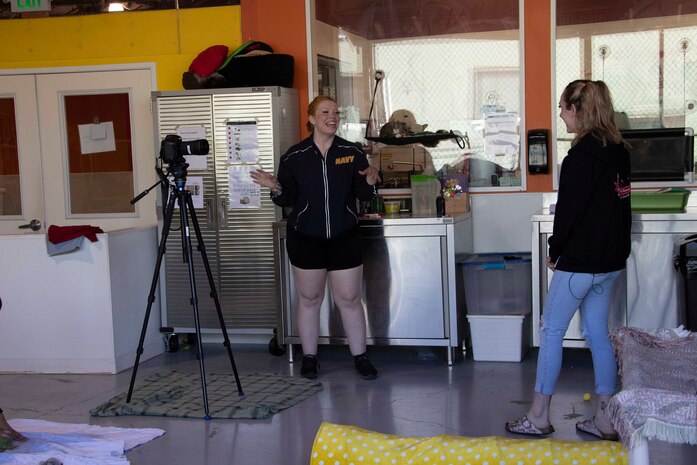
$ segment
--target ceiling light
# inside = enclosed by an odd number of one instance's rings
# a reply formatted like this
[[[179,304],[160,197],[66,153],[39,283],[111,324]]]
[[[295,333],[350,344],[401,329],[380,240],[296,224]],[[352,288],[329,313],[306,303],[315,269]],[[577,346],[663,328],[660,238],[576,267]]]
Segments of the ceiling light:
[[[125,9],[123,4],[121,3],[110,3],[108,8],[108,12],[123,12]]]

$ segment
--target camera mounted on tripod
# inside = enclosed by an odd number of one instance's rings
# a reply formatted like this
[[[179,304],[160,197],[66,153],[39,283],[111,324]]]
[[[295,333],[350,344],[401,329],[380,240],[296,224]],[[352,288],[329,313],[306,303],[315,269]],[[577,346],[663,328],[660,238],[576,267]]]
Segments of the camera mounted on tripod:
[[[159,280],[159,274],[166,247],[166,243],[171,227],[175,204],[179,206],[180,223],[179,228],[181,235],[183,258],[188,267],[189,280],[191,291],[190,301],[194,315],[197,345],[205,419],[210,420],[204,363],[202,340],[199,322],[199,312],[189,224],[189,217],[193,227],[210,287],[210,296],[213,298],[228,354],[240,396],[244,395],[235,364],[214,281],[191,195],[185,187],[188,164],[184,157],[188,155],[207,155],[209,151],[208,141],[204,139],[185,141],[178,135],[166,135],[162,141],[158,160],[156,164],[156,171],[160,180],[130,201],[133,205],[157,186],[161,186],[166,205],[163,210],[163,220],[160,244],[143,323],[127,397],[125,403],[130,403],[134,387],[138,367],[143,347],[152,305],[156,300],[155,293]],[[173,175],[174,184],[169,182],[168,175]],[[162,165],[168,165],[166,174],[163,170]]]
[[[168,171],[173,177],[175,183],[179,189],[183,189],[186,181],[187,169],[189,165],[186,161],[185,156],[190,155],[207,155],[209,152],[209,144],[207,140],[203,139],[188,141],[183,141],[180,136],[173,134],[168,134],[161,142],[159,157],[162,163],[169,165]]]

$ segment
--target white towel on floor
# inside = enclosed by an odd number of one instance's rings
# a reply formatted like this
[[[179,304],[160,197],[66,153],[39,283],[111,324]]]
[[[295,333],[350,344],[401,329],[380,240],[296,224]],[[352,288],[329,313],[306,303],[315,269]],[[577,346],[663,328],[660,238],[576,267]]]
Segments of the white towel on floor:
[[[17,430],[27,437],[28,441],[22,443],[16,442],[17,448],[0,454],[0,464],[9,464],[36,465],[51,458],[57,459],[65,465],[128,465],[129,461],[123,453],[162,435],[166,432],[162,429],[148,428],[131,428],[103,427],[96,425],[60,423],[42,420],[22,419],[13,419],[8,422]]]

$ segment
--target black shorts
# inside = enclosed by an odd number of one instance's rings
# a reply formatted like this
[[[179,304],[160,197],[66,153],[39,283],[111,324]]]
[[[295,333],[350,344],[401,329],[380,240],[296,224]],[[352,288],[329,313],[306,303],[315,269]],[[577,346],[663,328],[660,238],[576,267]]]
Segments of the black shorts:
[[[300,269],[327,269],[328,271],[350,269],[362,265],[361,238],[360,226],[357,226],[337,237],[329,239],[317,238],[305,235],[289,227],[287,228],[286,247],[291,264]]]

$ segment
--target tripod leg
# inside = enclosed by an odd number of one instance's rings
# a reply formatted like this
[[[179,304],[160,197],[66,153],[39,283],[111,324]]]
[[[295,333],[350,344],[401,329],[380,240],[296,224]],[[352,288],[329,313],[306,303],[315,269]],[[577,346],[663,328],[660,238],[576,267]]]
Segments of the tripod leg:
[[[205,419],[210,420],[205,371],[204,360],[197,295],[193,262],[193,256],[191,246],[191,242],[187,212],[187,207],[191,205],[191,210],[189,214],[193,215],[193,204],[191,200],[189,191],[184,189],[181,191],[176,191],[180,210],[182,239],[186,255],[185,256],[188,268],[191,292],[191,302],[194,313],[194,321],[197,340],[197,348],[199,356],[199,366],[200,372],[205,415]]]
[[[138,346],[136,351],[136,355],[128,392],[126,403],[130,403],[140,359],[143,349],[144,340],[146,333],[152,305],[155,300],[155,292],[157,287],[162,260],[166,249],[166,243],[171,224],[175,198],[171,195],[165,209],[163,225],[156,263],[151,284],[150,291],[148,297],[148,301]]]
[[[224,339],[224,345],[227,349],[228,354],[235,378],[239,396],[244,396],[232,351],[218,296],[206,251],[203,239],[195,212],[190,192],[185,191],[185,200],[189,208],[189,211],[196,236],[198,244],[198,248],[201,254],[207,275],[210,288],[210,295],[214,301],[220,326]]]

